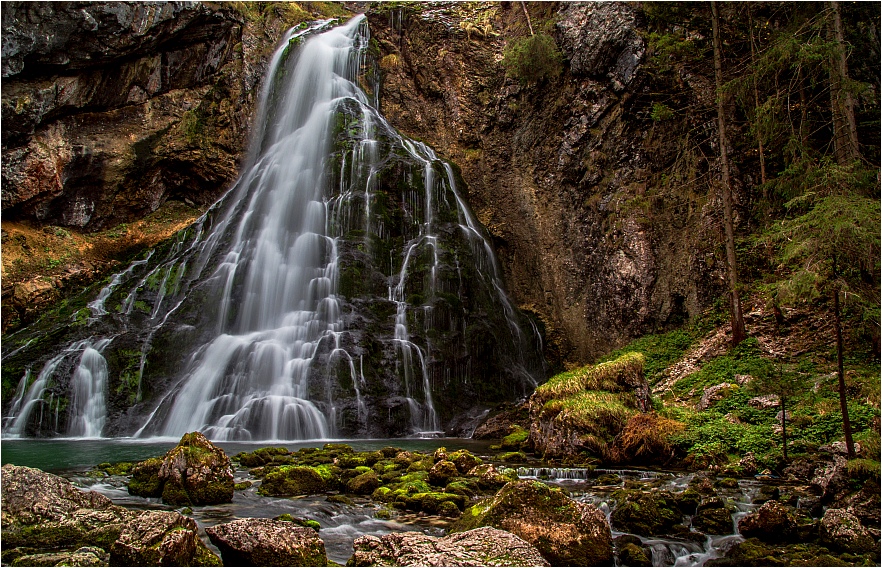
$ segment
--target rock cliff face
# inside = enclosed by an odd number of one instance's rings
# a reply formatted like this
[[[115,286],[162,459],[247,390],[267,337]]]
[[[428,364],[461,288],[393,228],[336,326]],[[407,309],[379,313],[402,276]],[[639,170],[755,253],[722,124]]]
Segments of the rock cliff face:
[[[680,143],[691,132],[713,132],[713,114],[699,110],[687,120],[664,122],[650,117],[657,80],[647,69],[639,9],[625,3],[528,3],[534,26],[553,35],[565,58],[563,74],[528,85],[506,76],[501,62],[507,44],[528,32],[521,6],[511,3],[464,4],[438,2],[406,7],[378,6],[368,13],[382,76],[381,109],[396,128],[429,144],[459,165],[478,219],[491,231],[510,291],[519,306],[536,314],[545,326],[547,356],[554,363],[585,362],[636,335],[678,323],[702,310],[722,289],[723,258],[716,244],[720,233],[716,192],[709,190],[707,161],[690,162]],[[23,220],[93,230],[141,217],[171,199],[204,206],[218,197],[236,174],[266,57],[289,22],[279,15],[257,20],[230,7],[185,3],[111,3],[45,4],[3,3],[3,221]],[[712,89],[703,77],[687,74],[679,77],[696,108],[712,108]]]
[[[559,5],[530,5],[534,29],[544,25],[555,37],[568,64],[560,77],[526,85],[507,77],[501,64],[507,40],[529,33],[521,6],[506,2],[475,7],[443,3],[370,13],[369,19],[380,50],[383,75],[382,111],[397,128],[428,143],[461,166],[472,207],[492,233],[511,293],[522,308],[536,312],[546,325],[550,360],[584,362],[636,335],[679,322],[703,309],[719,290],[723,266],[713,243],[719,242],[715,192],[694,191],[695,184],[666,184],[663,172],[681,168],[680,127],[650,119],[652,79],[643,69],[646,48],[639,32],[640,16],[633,6],[622,3],[567,3]],[[686,77],[687,97],[709,96],[698,77]],[[713,122],[698,112],[689,127],[708,130]],[[707,173],[692,169],[691,178]]]
[[[235,174],[257,75],[245,73],[241,37],[244,20],[231,10],[213,10],[202,5],[182,2],[122,4],[114,3],[39,4],[10,2],[3,6],[3,187],[2,204],[4,218],[28,218],[54,224],[93,229],[150,213],[172,196],[206,205]]]

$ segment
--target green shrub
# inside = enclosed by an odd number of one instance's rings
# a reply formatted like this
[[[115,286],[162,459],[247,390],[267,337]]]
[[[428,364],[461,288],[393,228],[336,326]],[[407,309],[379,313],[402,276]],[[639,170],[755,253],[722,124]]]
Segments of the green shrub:
[[[552,37],[544,33],[540,33],[530,36],[511,40],[505,50],[502,63],[508,76],[516,79],[523,83],[537,82],[547,78],[557,77],[561,72],[563,58]]]

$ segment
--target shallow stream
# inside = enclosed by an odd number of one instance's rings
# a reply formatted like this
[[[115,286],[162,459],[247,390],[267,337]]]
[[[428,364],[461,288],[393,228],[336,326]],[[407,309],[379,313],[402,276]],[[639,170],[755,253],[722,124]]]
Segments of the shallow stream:
[[[204,528],[238,518],[251,517],[272,518],[287,513],[296,517],[317,520],[322,526],[320,533],[330,560],[344,565],[351,555],[353,539],[365,534],[378,535],[394,532],[417,531],[440,537],[451,521],[441,517],[402,513],[389,520],[375,517],[381,506],[365,498],[355,499],[353,505],[328,502],[325,496],[298,498],[276,498],[257,495],[257,483],[247,490],[236,491],[232,503],[194,508],[189,515],[195,519],[206,542]],[[176,445],[178,440],[57,439],[53,440],[3,440],[1,462],[34,467],[63,476],[82,488],[99,492],[111,498],[116,504],[135,509],[173,509],[155,500],[128,495],[124,477],[95,478],[87,474],[96,465],[103,462],[137,461],[163,454]],[[614,505],[612,494],[621,488],[652,487],[678,492],[685,489],[692,478],[692,473],[628,469],[619,470],[566,468],[541,468],[524,466],[517,469],[520,477],[537,479],[565,489],[574,499],[597,505],[609,518]],[[649,549],[653,566],[699,566],[742,539],[736,532],[737,520],[758,506],[753,502],[762,483],[752,480],[739,480],[737,488],[717,489],[718,494],[735,506],[731,534],[692,539],[638,537],[643,545]],[[451,449],[466,449],[488,461],[493,461],[489,442],[466,439],[407,439],[344,440],[357,451],[376,450],[388,445],[412,451],[431,451],[441,446]],[[218,444],[229,456],[271,445],[283,446],[293,451],[303,447],[321,446],[323,442],[242,443],[222,442]],[[251,480],[246,468],[236,470],[236,482]],[[611,479],[608,485],[598,484],[599,479]],[[613,530],[613,538],[626,534]]]

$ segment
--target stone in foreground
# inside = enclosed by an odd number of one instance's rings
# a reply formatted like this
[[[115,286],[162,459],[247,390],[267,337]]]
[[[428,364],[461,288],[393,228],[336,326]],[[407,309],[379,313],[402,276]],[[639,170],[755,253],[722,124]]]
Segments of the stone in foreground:
[[[558,489],[553,489],[538,481],[518,481],[509,483],[492,498],[481,502],[469,508],[451,529],[452,532],[466,531],[480,526],[489,526],[510,532],[534,545],[551,564],[557,566],[604,566],[613,564],[613,553],[610,529],[605,517],[595,506],[571,500]]]
[[[550,566],[535,547],[512,533],[488,527],[482,527],[476,529],[439,538],[416,532],[394,533],[377,537],[368,535],[357,538],[354,542],[354,553],[348,562],[347,566]]]
[[[229,566],[326,566],[328,562],[323,541],[318,536],[315,530],[298,526],[291,522],[252,518],[245,518],[207,528],[206,532],[213,543],[220,549],[224,565]]]
[[[161,458],[150,459],[136,465],[133,469],[129,490],[130,494],[148,497],[162,497],[163,502],[173,505],[207,505],[231,502],[234,491],[234,479],[230,460],[221,448],[214,445],[202,433],[195,432],[184,435],[178,445]]]

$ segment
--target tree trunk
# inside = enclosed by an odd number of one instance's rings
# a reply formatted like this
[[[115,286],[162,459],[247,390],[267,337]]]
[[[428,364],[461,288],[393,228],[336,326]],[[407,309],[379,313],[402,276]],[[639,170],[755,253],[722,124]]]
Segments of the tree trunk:
[[[848,457],[853,459],[855,456],[854,446],[847,405],[846,390],[844,376],[843,351],[843,343],[840,312],[839,293],[838,284],[833,288],[834,302],[834,321],[836,338],[839,394],[840,403],[843,425],[843,429]],[[835,270],[835,260],[834,262],[834,272]]]
[[[787,445],[786,422],[787,417],[786,414],[786,410],[785,401],[786,397],[782,395],[781,398],[781,405],[782,417],[781,421],[782,431],[782,436],[783,458],[786,463],[788,459],[787,454]]]
[[[765,185],[767,180],[766,175],[764,152],[764,147],[762,137],[757,136],[761,181],[763,188],[763,200],[767,201],[767,190]],[[747,6],[749,22],[751,57],[751,67],[755,66],[755,61],[756,53],[752,9],[749,2]],[[753,74],[753,90],[755,107],[758,111],[760,105],[757,81],[757,73]]]
[[[719,26],[719,12],[716,2],[711,1],[714,44],[714,61],[717,101],[718,128],[722,175],[723,179],[722,191],[725,235],[729,278],[732,334],[732,345],[735,346],[745,339],[745,331],[738,289],[737,268],[735,250],[730,172],[728,156],[728,147],[726,135],[725,114],[722,86],[722,67],[721,40]]]
[[[531,37],[532,35],[533,37],[534,33],[532,26],[531,21],[526,5],[524,1],[520,2],[527,20],[528,25]]]
[[[845,85],[848,79],[846,59],[846,47],[840,13],[839,3],[835,1],[830,1],[829,6],[832,13],[830,33],[835,45],[835,51],[831,58],[830,67],[830,89],[833,129],[834,153],[838,164],[843,165],[849,165],[859,158],[858,142],[853,97],[850,91]]]

